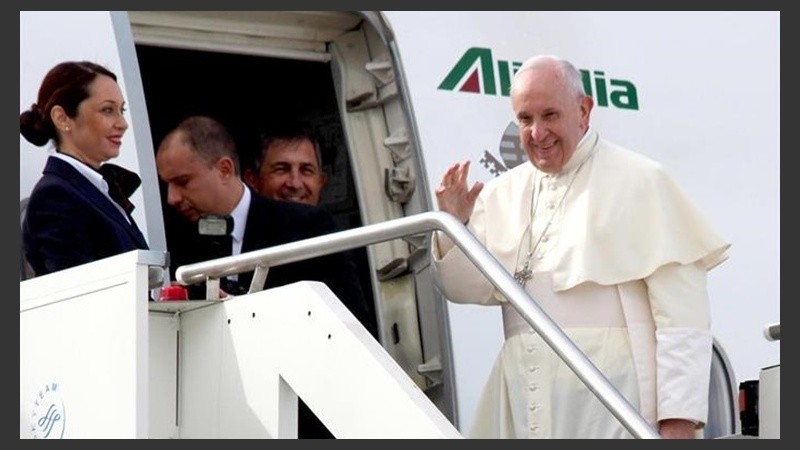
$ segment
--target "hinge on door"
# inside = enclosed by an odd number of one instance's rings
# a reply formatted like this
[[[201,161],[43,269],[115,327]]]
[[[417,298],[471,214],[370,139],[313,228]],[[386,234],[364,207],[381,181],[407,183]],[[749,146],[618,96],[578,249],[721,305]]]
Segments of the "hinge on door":
[[[400,128],[386,138],[385,138],[383,143],[386,148],[390,151],[393,162],[397,164],[410,158],[411,154],[410,146],[408,138],[406,134],[405,128]]]
[[[418,365],[417,372],[429,379],[433,385],[437,385],[442,383],[442,364],[438,355],[423,363]]]
[[[354,112],[361,111],[381,106],[388,101],[393,99],[399,94],[395,83],[393,82],[389,84],[378,88],[377,94],[368,92],[360,94],[359,96],[349,97],[347,100],[346,104],[348,112]]]
[[[398,95],[397,85],[395,81],[395,76],[392,64],[388,61],[371,61],[365,65],[365,69],[377,80],[378,96],[377,100],[379,104],[383,104]]]
[[[379,82],[378,86],[381,87],[393,83],[395,78],[393,68],[389,61],[371,61],[365,64],[365,69]]]
[[[380,106],[398,95],[398,90],[392,65],[387,61],[371,61],[365,64],[365,69],[372,77],[376,81],[375,85],[377,92],[375,92],[371,89],[356,96],[349,96],[347,100],[348,111],[358,111]]]
[[[386,169],[385,178],[385,191],[388,197],[397,203],[406,203],[414,191],[415,185],[415,177],[409,167],[396,167],[390,169]],[[411,156],[410,145],[404,128],[401,128],[389,136],[384,139],[383,144],[390,152],[394,164],[398,164],[410,158]]]
[[[415,177],[409,167],[394,167],[385,169],[384,187],[386,195],[393,201],[399,203],[406,203],[409,199],[414,191],[415,185]]]
[[[387,281],[413,272],[416,273],[429,264],[428,255],[428,246],[416,246],[408,256],[404,258],[402,257],[396,258],[376,270],[377,277],[379,281]],[[415,245],[413,241],[406,238],[413,246]]]

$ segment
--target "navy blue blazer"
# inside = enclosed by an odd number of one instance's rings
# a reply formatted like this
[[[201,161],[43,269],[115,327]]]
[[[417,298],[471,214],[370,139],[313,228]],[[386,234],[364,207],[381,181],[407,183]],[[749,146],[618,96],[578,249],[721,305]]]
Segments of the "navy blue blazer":
[[[55,157],[49,157],[43,171],[43,175],[34,187],[31,194],[22,226],[23,247],[26,258],[37,276],[57,271],[137,249],[149,249],[148,244],[133,220],[129,224],[112,201],[70,164]]]

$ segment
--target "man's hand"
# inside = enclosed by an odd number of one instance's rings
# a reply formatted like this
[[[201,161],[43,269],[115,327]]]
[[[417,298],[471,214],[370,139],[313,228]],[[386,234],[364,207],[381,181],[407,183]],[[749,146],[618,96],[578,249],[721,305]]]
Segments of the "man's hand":
[[[659,433],[663,439],[695,439],[695,423],[689,420],[677,419],[666,419],[659,422]]]
[[[448,168],[435,192],[438,206],[440,210],[451,214],[463,223],[467,222],[473,211],[476,199],[483,187],[483,182],[477,182],[468,190],[467,181],[470,162],[471,161],[467,160],[461,163],[456,163]]]

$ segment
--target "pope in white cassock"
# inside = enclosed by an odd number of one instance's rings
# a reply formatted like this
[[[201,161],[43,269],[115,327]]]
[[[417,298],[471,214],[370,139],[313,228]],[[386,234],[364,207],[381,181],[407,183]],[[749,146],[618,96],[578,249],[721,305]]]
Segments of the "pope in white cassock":
[[[707,421],[712,342],[706,272],[725,260],[729,244],[723,241],[659,163],[603,139],[589,124],[594,99],[584,93],[580,74],[571,63],[552,56],[537,56],[526,61],[515,75],[511,92],[512,105],[519,126],[520,138],[531,164],[522,164],[486,184],[467,185],[469,160],[448,168],[436,193],[439,209],[450,213],[463,222],[621,393],[664,438],[693,438]],[[470,436],[478,438],[627,438],[632,436],[611,413],[447,237],[437,232],[432,242],[433,266],[445,295],[453,302],[501,306],[506,339],[482,394]]]

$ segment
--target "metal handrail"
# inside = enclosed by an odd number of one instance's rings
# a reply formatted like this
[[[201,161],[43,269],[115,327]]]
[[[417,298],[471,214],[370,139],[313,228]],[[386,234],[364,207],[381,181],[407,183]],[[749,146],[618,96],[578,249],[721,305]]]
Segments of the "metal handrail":
[[[560,328],[513,278],[495,257],[488,252],[466,227],[452,216],[443,212],[426,212],[406,217],[240,254],[182,266],[176,270],[176,279],[183,284],[192,284],[204,281],[218,281],[220,277],[256,270],[249,292],[262,290],[268,268],[320,256],[391,240],[438,230],[445,233],[464,253],[468,258],[504,296],[530,325],[633,436],[637,438],[659,439],[659,435]]]

